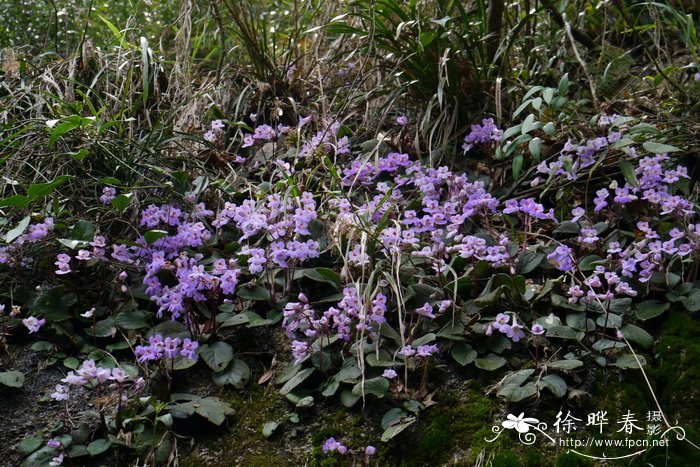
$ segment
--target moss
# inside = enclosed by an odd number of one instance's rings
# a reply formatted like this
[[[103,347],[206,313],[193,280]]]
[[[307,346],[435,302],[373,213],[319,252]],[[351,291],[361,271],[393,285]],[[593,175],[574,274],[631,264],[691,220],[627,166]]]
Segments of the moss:
[[[514,454],[510,453],[500,453],[495,456],[491,464],[492,467],[520,467],[523,465],[520,461]]]
[[[197,440],[202,444],[202,449],[185,456],[181,461],[182,466],[217,465],[224,466],[235,465],[258,466],[284,466],[298,463],[273,441],[266,439],[262,434],[262,426],[265,422],[283,419],[288,413],[288,405],[285,400],[274,387],[264,387],[257,385],[251,385],[242,396],[236,392],[226,393],[222,395],[234,408],[235,414],[230,421],[228,432],[222,436],[220,432],[214,433],[214,439]]]
[[[587,467],[592,465],[591,461],[576,454],[567,452],[559,455],[556,459],[555,466],[558,467]]]
[[[404,465],[433,465],[446,462],[460,452],[466,453],[464,461],[472,464],[481,451],[486,448],[488,444],[484,439],[493,435],[491,428],[494,416],[498,409],[498,405],[496,401],[482,395],[481,391],[469,389],[466,393],[461,395],[455,391],[444,392],[439,399],[439,404],[427,412],[423,418],[415,424],[413,442],[409,445],[404,447]]]

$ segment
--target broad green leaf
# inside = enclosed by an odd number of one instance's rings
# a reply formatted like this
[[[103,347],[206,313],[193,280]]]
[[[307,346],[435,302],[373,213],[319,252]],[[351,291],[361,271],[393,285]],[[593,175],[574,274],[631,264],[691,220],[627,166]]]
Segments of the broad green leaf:
[[[211,369],[217,372],[223,371],[229,364],[233,358],[233,350],[231,346],[225,342],[219,341],[211,345],[207,344],[204,345],[199,348],[199,354]]]
[[[393,438],[407,428],[416,421],[415,417],[411,416],[404,419],[401,423],[391,426],[385,430],[381,436],[381,440],[385,442]]]
[[[516,384],[509,384],[504,386],[497,392],[497,396],[502,397],[511,402],[518,402],[534,396],[537,394],[537,387],[532,381],[523,386]]]
[[[625,338],[630,341],[636,343],[645,348],[650,348],[653,344],[653,338],[648,332],[641,328],[635,325],[626,325],[621,328],[621,331]]]
[[[479,358],[475,360],[475,365],[479,368],[488,371],[492,371],[496,370],[500,368],[506,364],[506,359],[494,354],[490,354],[483,358]]]
[[[569,371],[583,366],[583,362],[579,360],[559,360],[557,361],[551,362],[547,364],[547,367],[557,369]]]
[[[539,380],[538,385],[539,388],[547,388],[555,397],[560,398],[565,396],[567,391],[568,386],[564,380],[559,376],[555,374],[551,374],[546,376]]]
[[[286,395],[303,382],[315,371],[315,368],[307,368],[300,371],[288,380],[280,390],[281,395]]]
[[[101,438],[93,441],[87,446],[88,453],[92,456],[97,456],[109,450],[112,445],[112,442],[106,439]]]
[[[451,355],[460,365],[465,366],[474,361],[478,355],[476,351],[468,344],[464,343],[460,343],[453,346],[451,351]]]
[[[636,357],[640,360],[638,363],[633,354],[626,354],[619,357],[612,365],[622,369],[640,369],[640,362],[642,366],[646,365],[646,360],[643,356],[639,355]]]
[[[23,373],[19,371],[7,371],[5,372],[0,372],[0,384],[10,387],[19,388],[23,386],[25,378]]]
[[[639,304],[635,314],[638,319],[645,321],[656,317],[664,313],[670,307],[670,303],[666,302],[662,302],[657,300],[647,300]]]
[[[654,154],[664,154],[674,152],[678,152],[682,150],[674,146],[660,143],[652,142],[643,142],[643,148],[648,152]]]
[[[356,395],[369,394],[375,395],[377,397],[382,398],[387,392],[389,388],[390,384],[389,380],[383,377],[376,377],[374,378],[365,380],[364,383],[362,382],[357,383],[353,388],[352,392]]]
[[[223,372],[212,374],[212,378],[215,383],[220,386],[230,385],[240,389],[247,383],[250,377],[250,370],[247,364],[242,359],[234,359]]]
[[[44,443],[43,439],[39,437],[28,437],[30,438],[25,438],[20,442],[18,446],[18,450],[24,455],[28,455],[34,452],[40,448]]]
[[[21,220],[15,227],[6,233],[5,238],[5,243],[10,243],[20,236],[25,232],[29,225],[31,219],[30,216],[27,216]]]

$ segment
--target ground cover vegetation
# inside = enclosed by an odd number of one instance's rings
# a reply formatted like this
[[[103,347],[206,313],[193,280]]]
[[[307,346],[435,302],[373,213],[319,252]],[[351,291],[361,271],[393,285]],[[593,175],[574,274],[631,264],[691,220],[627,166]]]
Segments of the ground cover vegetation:
[[[677,1],[448,1],[137,0],[126,2],[3,2],[0,122],[0,415],[5,424],[1,460],[9,465],[690,465],[700,464],[699,320],[700,312],[697,114],[700,80],[697,4]],[[647,445],[563,445],[553,434],[570,439],[646,440]]]

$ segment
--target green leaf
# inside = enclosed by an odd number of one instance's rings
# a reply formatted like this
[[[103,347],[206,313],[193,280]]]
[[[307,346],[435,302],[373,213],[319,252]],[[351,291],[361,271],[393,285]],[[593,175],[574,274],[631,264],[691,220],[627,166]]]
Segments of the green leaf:
[[[237,290],[237,294],[240,298],[255,301],[270,300],[270,292],[266,288],[259,286],[255,286],[250,288],[242,287]]]
[[[546,337],[560,338],[580,341],[585,335],[585,333],[576,331],[567,326],[554,326],[547,329]]]
[[[534,137],[528,144],[528,148],[534,160],[537,162],[540,160],[541,153],[542,141],[539,137]]]
[[[151,230],[147,231],[143,234],[144,238],[149,245],[152,244],[159,239],[168,236],[168,232],[163,230]]]
[[[518,386],[522,385],[534,373],[535,369],[527,369],[509,373],[506,377],[504,377],[501,383],[501,386],[511,385],[512,384]]]
[[[37,341],[32,344],[31,349],[32,350],[37,352],[42,351],[50,351],[54,349],[54,344],[50,342],[46,341]]]
[[[327,268],[319,267],[320,268],[308,269],[303,270],[303,275],[310,279],[318,282],[327,283],[331,285],[335,288],[339,290],[341,288],[342,282],[341,277],[336,272],[331,269]]]
[[[558,85],[558,89],[560,96],[566,96],[568,93],[569,88],[569,84],[568,73],[562,76]]]
[[[24,455],[28,455],[34,452],[38,449],[43,445],[43,439],[39,437],[28,437],[30,438],[25,438],[20,442],[18,446],[18,450]]]
[[[485,357],[476,359],[475,362],[476,367],[488,371],[492,371],[496,370],[500,368],[506,364],[506,359],[494,354],[490,354]]]
[[[461,343],[453,346],[451,351],[451,355],[460,365],[465,366],[473,362],[476,358],[478,354],[469,344]]]
[[[620,166],[622,173],[626,180],[631,186],[635,187],[639,186],[635,172],[635,168],[632,163],[625,159],[620,159]]]
[[[212,377],[215,383],[220,386],[231,385],[239,389],[240,389],[247,383],[250,378],[250,370],[247,364],[242,359],[234,359],[223,372],[213,374]]]
[[[504,386],[497,392],[497,396],[502,397],[511,402],[518,402],[534,396],[537,394],[537,387],[532,381],[523,386],[516,384],[509,384]]]
[[[19,371],[8,371],[4,372],[0,372],[0,384],[2,384],[9,387],[20,388],[24,385],[25,378],[23,373]]]
[[[653,142],[646,142],[642,144],[644,149],[645,150],[650,153],[655,154],[662,154],[682,151],[677,147],[665,144]]]
[[[580,331],[587,332],[593,331],[597,328],[595,322],[591,319],[586,317],[586,313],[575,313],[573,314],[568,314],[566,317],[566,324],[575,330]]]
[[[85,329],[85,332],[90,335],[96,337],[100,337],[104,338],[108,337],[112,337],[116,335],[117,329],[116,330],[115,320],[111,318],[109,318],[96,322],[94,326]]]
[[[64,183],[73,177],[65,175],[55,177],[52,181],[45,183],[33,184],[28,187],[27,191],[27,195],[31,200],[49,195],[53,190]]]
[[[0,200],[0,207],[22,207],[29,203],[29,198],[23,195],[14,195]]]
[[[514,156],[512,163],[512,171],[514,179],[519,179],[523,167],[524,161],[524,157],[522,154],[518,154]]]
[[[49,147],[53,146],[58,139],[63,136],[67,134],[76,128],[80,126],[77,121],[65,121],[55,125],[52,129],[48,143]]]
[[[364,381],[364,385],[361,381],[355,385],[352,390],[353,394],[360,396],[363,394],[372,394],[381,399],[388,391],[390,384],[389,380],[383,377],[375,377]]]
[[[6,233],[5,238],[5,243],[10,243],[20,236],[25,232],[29,225],[31,219],[30,216],[27,216],[21,220],[15,227]]]
[[[557,369],[569,371],[583,366],[583,362],[579,360],[561,360],[553,362],[547,364],[547,367]]]
[[[30,467],[43,466],[48,464],[57,454],[56,449],[45,446],[31,454],[21,465],[21,467]]]
[[[622,317],[618,315],[612,313],[608,313],[600,316],[596,319],[596,325],[607,328],[618,328],[622,326]]]
[[[103,439],[98,439],[91,442],[87,447],[87,451],[92,457],[97,456],[109,450],[112,445],[111,441],[101,438]]]
[[[700,291],[697,291],[692,294],[688,296],[683,298],[681,301],[687,310],[693,312],[700,311]]]
[[[80,365],[80,363],[78,359],[74,357],[69,357],[63,360],[63,365],[68,368],[74,370],[76,370]]]
[[[518,274],[526,274],[533,271],[536,267],[540,265],[545,257],[545,255],[534,251],[529,250],[522,253],[519,257],[517,266],[517,270]]]
[[[554,374],[550,374],[540,379],[538,383],[538,387],[543,388],[547,388],[555,397],[560,398],[565,396],[567,391],[568,386],[564,380],[559,376]]]
[[[211,345],[207,344],[204,345],[199,348],[199,354],[209,367],[216,372],[221,372],[227,367],[233,358],[233,350],[231,346],[225,342],[219,341]]]
[[[645,321],[659,316],[665,312],[670,307],[670,303],[666,302],[662,302],[657,300],[647,300],[639,304],[635,314],[638,319]]]
[[[269,438],[273,435],[275,430],[277,429],[281,422],[277,421],[270,421],[272,422],[267,422],[263,424],[262,431],[262,433],[265,438]]]
[[[639,360],[639,364],[633,354],[626,354],[619,357],[613,365],[619,368],[624,369],[640,369],[640,362],[642,366],[646,365],[646,360],[643,356],[639,355],[637,357]]]
[[[123,329],[131,330],[135,330],[144,328],[148,327],[148,323],[146,320],[146,313],[140,310],[134,310],[132,311],[124,311],[119,313],[116,317],[115,322],[117,326]]]
[[[116,208],[119,213],[123,213],[128,207],[133,197],[133,193],[125,193],[123,194],[119,194],[109,203]]]
[[[234,411],[230,404],[221,400],[217,397],[201,397],[190,394],[178,394],[171,395],[171,400],[176,401],[186,401],[184,402],[171,402],[168,406],[172,409],[181,411],[188,415],[195,413],[205,418],[216,425],[220,425],[225,421],[225,417],[234,413]]]
[[[359,400],[361,396],[355,395],[351,390],[347,389],[342,391],[340,396],[341,402],[344,406],[349,408],[354,406]]]
[[[621,328],[621,332],[628,341],[634,342],[645,348],[650,348],[653,344],[653,338],[648,332],[641,328],[637,326],[633,325],[626,325]]]
[[[195,355],[196,359],[192,360],[182,355],[178,355],[174,360],[172,369],[175,371],[179,371],[187,369],[193,367],[197,363],[199,358],[198,355]]]
[[[300,371],[288,380],[280,390],[280,393],[285,396],[295,388],[307,379],[315,370],[315,368],[307,368]]]
[[[414,340],[411,344],[413,348],[417,348],[419,346],[431,343],[431,342],[435,341],[436,337],[436,335],[435,334],[431,332],[424,335],[419,338]]]
[[[411,416],[411,417],[404,418],[402,422],[395,425],[391,426],[385,430],[381,436],[381,441],[385,442],[393,438],[407,428],[416,421],[415,417]]]

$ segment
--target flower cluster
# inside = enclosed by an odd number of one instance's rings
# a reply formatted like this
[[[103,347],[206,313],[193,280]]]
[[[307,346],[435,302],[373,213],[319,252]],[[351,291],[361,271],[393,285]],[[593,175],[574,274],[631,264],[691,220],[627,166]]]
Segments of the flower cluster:
[[[46,324],[46,319],[39,319],[33,316],[21,320],[23,324],[28,330],[30,334],[33,333],[38,332],[42,326]],[[4,305],[3,308],[4,310]]]
[[[191,360],[197,360],[197,355],[196,351],[199,346],[199,343],[188,338],[182,339],[168,337],[164,338],[160,335],[154,335],[149,338],[149,345],[145,346],[140,345],[135,348],[134,352],[139,362],[156,361],[164,358],[173,359],[180,355]]]
[[[509,324],[510,316],[500,312],[496,317],[495,321],[491,323],[487,326],[486,335],[491,336],[494,328],[505,335],[514,342],[518,342],[525,337],[524,328],[522,325],[517,322],[516,316],[513,316],[513,320],[511,324]]]
[[[471,150],[475,144],[489,144],[492,142],[499,142],[503,134],[503,133],[495,124],[494,120],[491,118],[484,118],[481,124],[472,125],[470,133],[464,138],[464,143],[462,147],[465,153]]]
[[[101,203],[106,204],[112,203],[110,202],[115,199],[117,192],[115,188],[111,187],[106,187],[104,188],[103,189],[102,194],[99,199]]]
[[[203,135],[204,139],[212,144],[218,142],[220,135],[224,132],[225,126],[222,121],[218,119],[211,121],[210,129]]]
[[[342,442],[338,441],[333,437],[330,437],[324,442],[323,447],[323,452],[331,452],[336,451],[341,454],[346,454],[348,450],[346,446]]]
[[[132,378],[123,370],[117,367],[111,369],[107,368],[98,367],[94,360],[85,360],[77,370],[71,371],[61,380],[65,385],[58,384],[55,388],[55,392],[50,395],[55,400],[64,401],[69,399],[70,389],[68,385],[77,386],[85,386],[89,385],[94,386],[103,384],[110,381],[116,384],[131,382]],[[145,381],[141,378],[133,382],[137,388],[141,388],[145,385]]]
[[[47,238],[53,231],[55,226],[53,217],[46,217],[43,221],[29,225],[25,233],[21,234],[16,238],[7,246],[0,247],[0,265],[4,264],[13,267],[28,267],[33,263],[33,259],[29,256],[24,255],[23,247],[39,242]]]

